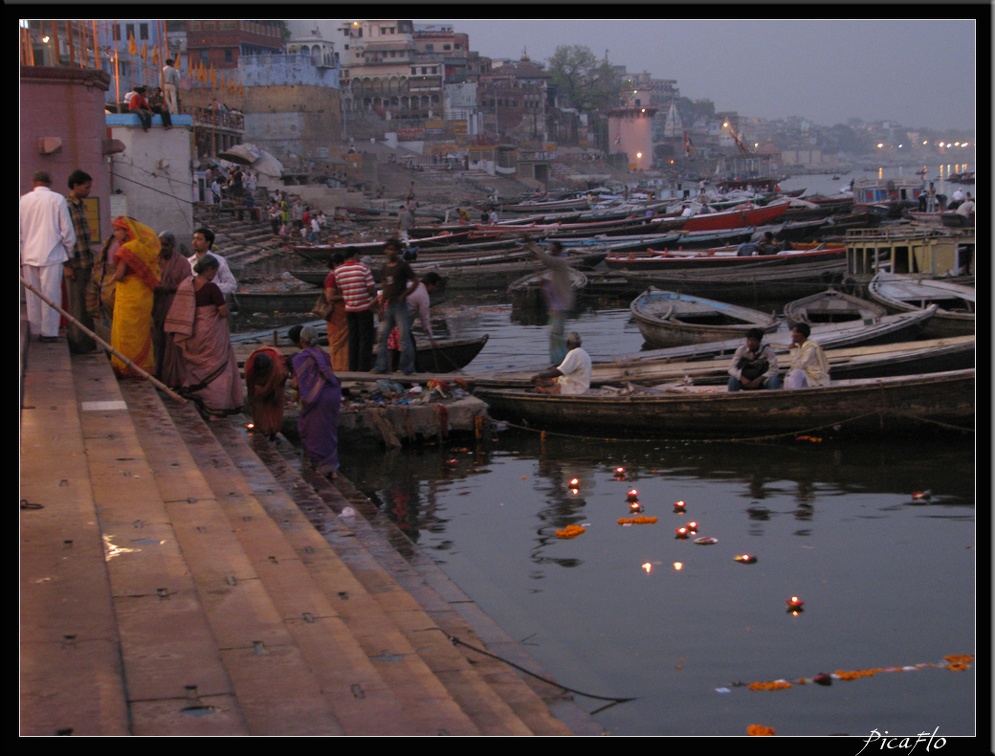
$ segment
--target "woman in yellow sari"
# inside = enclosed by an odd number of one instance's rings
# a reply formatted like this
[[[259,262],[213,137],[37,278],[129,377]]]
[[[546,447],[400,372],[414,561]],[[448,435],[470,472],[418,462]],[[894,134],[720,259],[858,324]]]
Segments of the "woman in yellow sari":
[[[119,245],[115,257],[115,272],[112,278],[115,292],[111,334],[111,346],[135,366],[148,373],[154,373],[154,354],[151,335],[151,319],[155,288],[159,281],[158,255],[161,247],[158,235],[150,228],[126,216],[121,216],[112,221],[112,232]],[[138,376],[138,372],[116,356],[112,356],[112,366],[119,376]]]

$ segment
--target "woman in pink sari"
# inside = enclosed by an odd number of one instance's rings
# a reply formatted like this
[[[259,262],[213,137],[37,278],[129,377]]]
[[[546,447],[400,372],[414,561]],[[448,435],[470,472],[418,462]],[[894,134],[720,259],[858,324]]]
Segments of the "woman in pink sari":
[[[182,350],[185,367],[180,393],[194,400],[209,420],[215,420],[240,411],[243,403],[242,383],[230,337],[227,306],[224,301],[224,295],[213,281],[217,274],[219,261],[211,255],[206,253],[194,267],[195,277],[184,281],[179,285],[165,322],[165,331],[174,334],[174,341]]]

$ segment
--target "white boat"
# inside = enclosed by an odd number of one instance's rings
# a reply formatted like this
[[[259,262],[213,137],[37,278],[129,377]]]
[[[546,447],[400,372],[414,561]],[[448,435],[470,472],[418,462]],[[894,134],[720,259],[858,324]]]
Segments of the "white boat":
[[[774,331],[779,326],[776,313],[766,313],[746,307],[678,292],[661,290],[651,287],[631,303],[630,310],[642,335],[649,344],[658,347],[663,347],[719,341],[739,337],[743,338],[750,329],[759,328],[766,332]]]
[[[874,276],[868,286],[869,296],[893,312],[912,312],[936,305],[937,309],[935,315],[927,324],[927,336],[934,337],[976,333],[976,291],[974,287],[934,278],[910,274],[901,274],[881,272]]]

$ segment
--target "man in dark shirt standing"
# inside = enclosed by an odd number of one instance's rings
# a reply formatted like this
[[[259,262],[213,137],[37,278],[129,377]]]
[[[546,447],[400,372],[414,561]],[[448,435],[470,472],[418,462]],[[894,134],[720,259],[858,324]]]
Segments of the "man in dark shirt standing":
[[[411,322],[408,312],[407,298],[419,284],[418,278],[408,263],[402,259],[401,243],[395,239],[389,239],[384,248],[389,261],[383,268],[382,281],[382,303],[383,307],[374,373],[386,373],[388,369],[388,340],[391,329],[396,325],[399,332],[401,348],[400,365],[401,372],[407,375],[414,373],[415,354],[414,343],[409,334]]]
[[[94,327],[93,319],[87,312],[85,305],[86,292],[90,282],[93,262],[90,236],[84,199],[88,197],[92,188],[92,177],[84,171],[77,169],[71,173],[68,179],[69,192],[66,198],[70,216],[76,236],[76,242],[68,260],[63,264],[64,278],[67,296],[67,310],[71,316],[83,326],[92,331]],[[71,352],[79,354],[94,352],[96,343],[91,336],[70,321],[67,331],[67,339]]]

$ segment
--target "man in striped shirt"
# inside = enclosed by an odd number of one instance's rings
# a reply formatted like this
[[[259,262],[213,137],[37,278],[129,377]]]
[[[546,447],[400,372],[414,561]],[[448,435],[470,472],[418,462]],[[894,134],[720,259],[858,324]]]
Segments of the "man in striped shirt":
[[[375,283],[370,269],[358,260],[359,250],[355,247],[348,247],[344,252],[345,262],[334,270],[335,282],[343,297],[349,334],[349,372],[368,372],[373,365],[374,323],[374,314],[372,308],[376,295]]]

